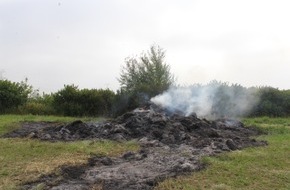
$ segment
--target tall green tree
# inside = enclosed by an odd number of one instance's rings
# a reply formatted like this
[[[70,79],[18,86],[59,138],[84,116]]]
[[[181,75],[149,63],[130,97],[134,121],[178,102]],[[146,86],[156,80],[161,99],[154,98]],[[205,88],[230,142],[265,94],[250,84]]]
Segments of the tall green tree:
[[[123,113],[126,111],[131,110],[147,102],[150,98],[155,96],[167,90],[170,86],[174,84],[175,78],[170,71],[170,67],[165,61],[165,51],[157,45],[152,45],[148,51],[143,53],[139,56],[129,57],[125,60],[125,64],[121,70],[121,73],[118,79],[121,86],[120,90],[118,90],[113,108],[114,115],[118,115]]]
[[[147,53],[142,53],[139,58],[133,57],[126,58],[125,65],[121,70],[121,74],[119,80],[121,86],[121,90],[127,93],[135,95],[140,94],[149,98],[161,93],[169,88],[174,82],[174,77],[170,70],[170,66],[165,63],[165,51],[158,46],[152,45]]]

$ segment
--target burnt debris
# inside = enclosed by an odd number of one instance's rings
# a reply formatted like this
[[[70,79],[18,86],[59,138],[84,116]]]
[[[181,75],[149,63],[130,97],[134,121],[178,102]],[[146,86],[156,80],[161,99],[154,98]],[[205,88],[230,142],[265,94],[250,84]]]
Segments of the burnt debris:
[[[153,105],[139,108],[125,114],[113,120],[95,124],[78,121],[67,124],[41,123],[24,123],[22,128],[5,135],[3,137],[23,137],[36,138],[49,141],[69,141],[87,139],[108,139],[122,141],[135,139],[140,145],[141,149],[137,152],[128,152],[119,157],[114,158],[95,156],[89,159],[88,164],[80,166],[64,166],[62,177],[50,174],[42,177],[37,181],[26,184],[21,188],[26,189],[31,189],[42,183],[45,189],[92,189],[97,186],[103,189],[117,190],[144,189],[153,189],[156,184],[168,177],[173,177],[202,169],[204,166],[200,161],[200,157],[205,156],[214,155],[226,151],[231,151],[241,149],[246,147],[266,145],[266,142],[253,140],[252,136],[259,135],[259,131],[254,128],[245,127],[242,123],[236,120],[228,119],[222,119],[211,121],[199,118],[194,114],[189,116],[185,116],[179,113],[172,113]],[[61,179],[55,183],[56,179]]]

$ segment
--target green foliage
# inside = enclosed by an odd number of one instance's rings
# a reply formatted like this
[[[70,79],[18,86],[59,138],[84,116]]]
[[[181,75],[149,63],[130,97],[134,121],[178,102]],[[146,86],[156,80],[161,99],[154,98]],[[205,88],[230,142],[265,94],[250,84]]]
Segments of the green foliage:
[[[172,85],[174,81],[174,77],[170,72],[170,68],[168,64],[165,63],[165,51],[158,46],[151,46],[148,52],[141,55],[138,59],[134,58],[127,58],[125,67],[122,69],[121,74],[119,81],[121,85],[121,89],[127,92],[140,93],[144,93],[151,97],[156,95],[168,89],[170,85]]]
[[[48,115],[86,116],[95,116],[100,115],[109,116],[113,115],[116,116],[133,109],[147,102],[152,97],[168,89],[174,82],[174,78],[170,71],[169,65],[165,64],[165,53],[159,46],[151,46],[150,50],[146,53],[141,54],[139,58],[132,57],[127,59],[125,66],[121,71],[121,75],[119,79],[121,87],[116,94],[112,91],[108,89],[79,89],[74,85],[65,85],[64,88],[53,94],[45,94],[39,95],[38,90],[34,90],[32,86],[28,84],[28,79],[20,82],[13,82],[0,77],[0,114],[14,113],[21,114]],[[268,87],[258,87],[246,88],[238,84],[232,84],[215,81],[213,81],[206,85],[195,84],[190,86],[194,91],[199,92],[203,87],[215,89],[215,93],[210,94],[214,103],[212,108],[213,114],[218,117],[225,116],[243,116],[245,112],[249,116],[253,117],[260,116],[281,117],[290,116],[290,90],[280,90],[276,88]],[[253,108],[252,110],[247,108]]]
[[[251,115],[254,116],[268,116],[275,117],[290,116],[290,90],[280,90],[275,88],[269,87],[261,87],[263,88],[259,88],[259,92],[258,95],[260,99],[260,103],[256,106]]]
[[[119,80],[121,87],[119,94],[119,100],[128,100],[127,102],[128,104],[127,109],[133,108],[147,101],[152,97],[157,95],[168,89],[174,82],[174,76],[170,73],[170,69],[169,65],[165,63],[165,51],[158,46],[151,46],[149,51],[147,53],[143,53],[139,58],[131,57],[127,58],[125,65],[121,71],[121,74]],[[123,104],[123,102],[116,102],[119,104]]]
[[[10,111],[27,102],[29,96],[32,91],[32,86],[28,85],[27,83],[27,79],[24,79],[26,80],[19,83],[15,82],[12,82],[8,80],[0,80],[0,113],[6,113]]]
[[[111,110],[115,95],[114,92],[108,89],[105,90],[101,89],[100,90],[96,89],[85,89],[79,90],[77,86],[73,85],[65,85],[64,88],[55,93],[53,97],[53,101],[52,105],[58,114],[69,116],[91,116],[106,115],[110,115]]]
[[[79,114],[80,112],[80,103],[78,102],[80,99],[78,91],[79,91],[77,86],[71,85],[65,85],[63,89],[60,90],[54,94],[54,98],[53,105],[58,114],[60,114],[70,116],[75,116]]]
[[[56,114],[56,113],[52,105],[53,101],[53,95],[51,94],[44,94],[44,92],[42,96],[38,94],[30,97],[26,103],[18,107],[17,112],[15,113],[24,114],[43,115],[52,115]]]

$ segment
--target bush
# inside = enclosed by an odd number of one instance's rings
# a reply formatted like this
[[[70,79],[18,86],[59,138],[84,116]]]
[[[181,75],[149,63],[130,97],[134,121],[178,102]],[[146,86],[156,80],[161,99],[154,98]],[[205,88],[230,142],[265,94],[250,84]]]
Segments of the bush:
[[[43,94],[41,97],[38,93],[36,96],[30,97],[26,103],[18,107],[18,108],[16,111],[17,113],[22,114],[44,115],[52,115],[56,114],[56,112],[53,107],[52,104],[53,100],[53,96],[50,94]]]
[[[107,116],[111,114],[112,106],[115,96],[114,92],[108,89],[107,90],[99,89],[85,89],[79,90],[77,86],[73,85],[65,85],[63,89],[54,94],[53,98],[53,102],[52,104],[57,113],[62,115],[71,116]]]
[[[260,99],[259,104],[256,106],[251,115],[254,116],[264,116],[277,117],[290,116],[290,90],[280,90],[275,88],[269,87],[262,87],[258,89],[260,90],[259,91],[258,95]]]
[[[20,114],[24,114],[41,115],[53,115],[55,113],[54,109],[50,106],[47,105],[43,103],[37,102],[27,102],[27,103],[21,106],[17,109],[17,112]]]
[[[8,80],[0,80],[0,113],[5,113],[10,112],[20,106],[26,103],[28,99],[29,95],[32,91],[32,87],[31,86],[27,84],[27,78],[26,80],[19,83],[15,82],[12,82]]]

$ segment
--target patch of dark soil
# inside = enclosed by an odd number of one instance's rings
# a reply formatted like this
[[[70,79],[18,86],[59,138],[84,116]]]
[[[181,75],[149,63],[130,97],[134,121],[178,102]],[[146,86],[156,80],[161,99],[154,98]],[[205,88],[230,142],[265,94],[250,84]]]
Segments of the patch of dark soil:
[[[88,183],[80,178],[82,174],[84,174],[85,170],[89,167],[87,165],[71,166],[65,166],[67,165],[60,167],[58,174],[50,174],[41,176],[39,179],[33,182],[28,183],[22,186],[20,189],[43,189],[41,190],[48,189],[76,189],[74,190],[83,189],[91,189],[88,187],[90,187]]]
[[[9,138],[15,138],[20,137],[24,138],[25,137],[32,138],[36,138],[37,134],[42,133],[42,130],[47,129],[45,128],[57,127],[61,125],[61,123],[55,122],[24,122],[21,124],[21,128],[15,130],[0,137]]]
[[[43,140],[56,141],[62,140],[67,141],[83,139],[95,139],[128,140],[135,139],[140,145],[142,149],[138,152],[128,152],[121,156],[116,158],[97,156],[91,157],[86,165],[78,166],[66,166],[62,168],[60,175],[50,175],[42,176],[39,180],[24,185],[22,189],[32,189],[41,185],[43,189],[57,189],[61,190],[68,189],[96,189],[96,185],[99,189],[114,190],[153,189],[156,184],[166,178],[185,174],[202,169],[204,166],[199,162],[202,156],[214,155],[226,151],[231,151],[248,147],[266,145],[266,142],[253,140],[252,137],[260,134],[259,130],[245,127],[241,122],[230,119],[221,119],[213,121],[198,118],[194,114],[187,117],[176,114],[168,115],[165,111],[151,108],[144,109],[137,109],[132,112],[129,112],[114,120],[97,124],[91,124],[78,121],[65,125],[60,125],[44,123],[24,123],[22,128],[4,136],[7,137],[23,137],[38,138]]]
[[[96,126],[94,125],[89,125],[79,120],[78,120],[68,124],[55,123],[51,122],[26,122],[22,123],[22,127],[7,134],[3,135],[3,137],[8,138],[22,137],[23,138],[34,138],[42,140],[55,141],[67,141],[80,140],[96,138],[98,136],[95,134]]]

